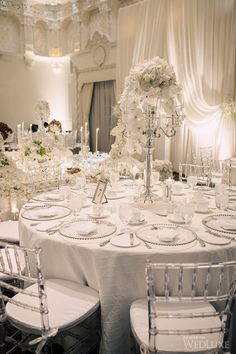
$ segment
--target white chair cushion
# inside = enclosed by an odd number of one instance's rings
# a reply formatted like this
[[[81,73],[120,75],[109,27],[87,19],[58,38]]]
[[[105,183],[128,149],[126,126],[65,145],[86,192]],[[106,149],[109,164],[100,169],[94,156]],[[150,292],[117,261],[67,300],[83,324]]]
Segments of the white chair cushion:
[[[183,336],[177,335],[157,335],[156,340],[157,349],[161,352],[166,353],[199,353],[197,354],[203,353],[212,352],[212,348],[216,348],[219,342],[219,333],[212,334],[194,335],[187,335]],[[139,345],[142,343],[147,348],[149,347],[148,324],[148,316],[147,299],[142,299],[135,301],[131,304],[130,313],[131,326],[134,335]],[[221,323],[220,319],[217,316],[208,318],[176,319],[156,318],[156,325],[157,329],[173,330],[180,329],[178,330],[220,327]],[[157,311],[160,313],[167,313],[171,314],[178,313],[203,313],[216,311],[209,303],[194,303],[184,304],[168,301],[170,302],[166,302],[157,302]]]
[[[4,281],[8,279],[14,278],[14,274],[12,275],[6,274],[5,271],[8,272],[11,272],[9,267],[8,264],[6,253],[4,248],[2,249],[0,249],[0,250],[3,260],[5,268],[5,270],[3,268],[1,262],[0,263],[0,280],[2,280]],[[19,275],[14,252],[15,251],[11,248],[7,250],[9,250],[9,253],[12,266],[12,273],[15,273]],[[24,257],[22,251],[18,252],[20,265],[21,273],[24,273],[25,268]]]
[[[4,241],[9,242],[19,243],[19,236],[18,225],[18,221],[13,221],[9,220],[11,221],[6,221],[0,222],[0,240]]]
[[[82,321],[94,312],[99,306],[99,299],[98,292],[86,286],[73,282],[61,279],[50,279],[45,281],[46,285],[47,300],[49,315],[49,323],[51,328],[65,329],[66,327],[70,327]],[[12,304],[8,302],[6,306],[6,313],[10,320],[15,323],[16,326],[24,330],[35,330],[36,332],[41,331],[41,319],[39,313]],[[39,298],[19,293],[14,296],[14,300],[20,301],[20,302],[39,307]],[[37,294],[37,284],[33,284],[27,288]]]

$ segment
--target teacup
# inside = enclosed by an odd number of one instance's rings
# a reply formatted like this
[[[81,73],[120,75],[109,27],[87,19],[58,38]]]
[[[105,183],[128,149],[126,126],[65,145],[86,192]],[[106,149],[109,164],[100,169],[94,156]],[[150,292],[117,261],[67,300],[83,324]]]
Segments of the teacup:
[[[175,194],[182,194],[183,192],[183,186],[181,182],[175,182],[172,186],[172,192]]]
[[[197,211],[202,212],[208,212],[209,210],[209,200],[205,198],[201,198],[202,199],[198,199],[196,202]]]

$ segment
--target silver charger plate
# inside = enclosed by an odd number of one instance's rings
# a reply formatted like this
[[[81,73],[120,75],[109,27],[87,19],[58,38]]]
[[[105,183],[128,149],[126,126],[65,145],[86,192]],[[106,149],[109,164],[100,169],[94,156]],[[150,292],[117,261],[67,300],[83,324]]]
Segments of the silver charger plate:
[[[145,226],[144,226],[137,230],[136,232],[136,236],[143,241],[149,243],[162,246],[180,246],[188,244],[196,240],[197,236],[195,232],[189,228],[184,226],[178,226],[170,224],[150,224]],[[164,230],[162,229],[175,230],[176,230],[177,234],[177,236],[171,241],[163,241],[158,238],[158,230]]]
[[[227,230],[221,227],[223,224],[231,221],[232,223],[232,219],[235,220],[235,225],[236,223],[236,215],[230,214],[213,214],[215,215],[210,215],[206,217],[202,220],[202,224],[207,228],[215,232],[219,235],[221,234],[224,235],[235,235],[236,231],[234,230]]]
[[[76,221],[70,222],[64,225],[59,229],[59,233],[64,237],[72,239],[86,240],[90,240],[103,238],[111,235],[116,232],[117,228],[113,223],[104,220],[86,219],[77,219]],[[96,227],[96,231],[91,233],[87,235],[79,234],[79,231],[75,231],[77,226],[78,230],[82,223],[85,224],[87,223],[92,224]]]
[[[71,209],[66,206],[60,205],[47,205],[43,206],[35,206],[37,207],[32,206],[32,208],[24,209],[21,214],[21,217],[28,220],[39,221],[45,221],[54,220],[58,219],[63,218],[71,214]],[[40,212],[40,211],[44,211],[46,215],[47,209],[48,211],[48,216],[39,216]],[[50,214],[53,207],[53,212],[55,209],[55,215],[52,213],[51,217]]]

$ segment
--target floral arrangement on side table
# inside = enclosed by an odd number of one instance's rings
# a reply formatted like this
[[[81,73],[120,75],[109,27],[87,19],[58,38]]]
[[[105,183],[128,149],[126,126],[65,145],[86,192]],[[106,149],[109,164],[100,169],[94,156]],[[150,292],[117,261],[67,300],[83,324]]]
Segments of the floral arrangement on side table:
[[[53,133],[61,133],[62,131],[62,126],[60,121],[55,119],[54,119],[49,123],[48,128],[48,132]]]
[[[11,142],[13,138],[13,132],[12,130],[6,123],[0,122],[0,147],[2,147],[3,146],[5,142]]]

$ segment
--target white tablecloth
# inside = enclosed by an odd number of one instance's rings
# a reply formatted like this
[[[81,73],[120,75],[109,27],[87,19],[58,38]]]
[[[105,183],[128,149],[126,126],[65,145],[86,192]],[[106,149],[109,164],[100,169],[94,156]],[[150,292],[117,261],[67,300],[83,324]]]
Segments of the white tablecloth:
[[[28,221],[20,217],[20,228],[19,226],[21,244],[30,247],[38,246],[42,248],[42,260],[46,278],[54,278],[58,277],[85,284],[99,291],[102,317],[102,340],[100,352],[104,354],[125,354],[130,352],[130,335],[129,312],[130,305],[133,300],[146,296],[146,289],[144,271],[144,265],[147,258],[160,262],[213,262],[236,259],[236,244],[233,242],[226,246],[215,246],[208,244],[204,248],[196,241],[184,246],[172,247],[154,245],[152,249],[147,249],[143,243],[136,247],[127,249],[115,247],[109,244],[103,247],[98,247],[101,240],[72,240],[64,238],[58,232],[50,236],[44,232],[36,231],[32,221]],[[116,224],[119,230],[122,226],[117,213],[118,205],[132,199],[126,198],[109,201],[107,208],[113,207],[110,217],[106,219]],[[168,219],[145,210],[144,214],[148,223],[167,223]],[[195,214],[192,225],[196,232],[203,228],[201,221],[203,215]],[[80,214],[85,216],[89,211],[85,207]],[[139,227],[133,226],[134,231]]]

